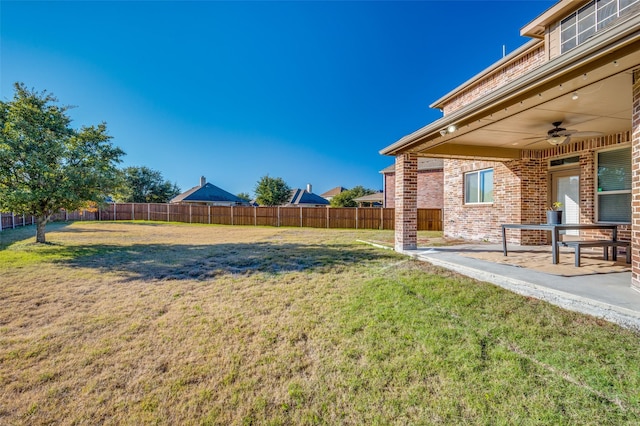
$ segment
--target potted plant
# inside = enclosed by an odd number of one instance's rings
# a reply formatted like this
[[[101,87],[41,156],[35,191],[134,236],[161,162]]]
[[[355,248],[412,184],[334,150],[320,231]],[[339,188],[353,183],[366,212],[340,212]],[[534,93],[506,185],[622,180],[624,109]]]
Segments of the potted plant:
[[[561,211],[562,203],[557,201],[552,203],[551,207],[547,209],[546,213],[547,219],[547,224],[562,224],[562,209]]]

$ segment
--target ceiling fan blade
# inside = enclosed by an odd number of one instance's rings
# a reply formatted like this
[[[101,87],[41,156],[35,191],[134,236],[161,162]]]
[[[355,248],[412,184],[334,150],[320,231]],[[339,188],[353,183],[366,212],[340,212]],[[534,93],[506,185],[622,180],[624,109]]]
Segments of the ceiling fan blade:
[[[590,131],[585,131],[583,132],[577,131],[571,133],[571,136],[578,137],[591,137],[602,136],[603,134],[602,132]]]
[[[523,148],[525,148],[531,145],[538,144],[536,143],[542,142],[547,140],[544,138],[536,137],[537,140],[533,142],[531,142],[523,146]],[[535,139],[533,138],[525,138],[528,139]]]

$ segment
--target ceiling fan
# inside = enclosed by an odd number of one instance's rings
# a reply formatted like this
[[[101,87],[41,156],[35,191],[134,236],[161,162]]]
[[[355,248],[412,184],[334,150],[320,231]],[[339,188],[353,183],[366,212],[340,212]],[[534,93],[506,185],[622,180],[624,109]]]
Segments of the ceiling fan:
[[[600,132],[582,132],[575,130],[568,130],[565,128],[560,127],[563,121],[559,121],[551,123],[554,127],[547,132],[547,135],[540,139],[540,137],[530,138],[528,139],[539,139],[525,146],[528,146],[541,141],[545,141],[552,145],[556,146],[568,143],[571,139],[572,136],[579,137],[601,136],[603,134]]]

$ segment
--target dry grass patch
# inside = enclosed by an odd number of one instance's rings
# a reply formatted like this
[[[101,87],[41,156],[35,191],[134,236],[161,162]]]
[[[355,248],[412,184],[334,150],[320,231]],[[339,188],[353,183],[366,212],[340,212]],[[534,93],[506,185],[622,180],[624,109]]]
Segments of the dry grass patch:
[[[449,424],[453,423],[584,424],[634,424],[640,412],[640,347],[637,334],[600,320],[570,312],[441,270],[355,241],[388,239],[392,232],[211,226],[137,223],[78,223],[52,225],[48,246],[31,245],[33,229],[0,232],[0,424]]]

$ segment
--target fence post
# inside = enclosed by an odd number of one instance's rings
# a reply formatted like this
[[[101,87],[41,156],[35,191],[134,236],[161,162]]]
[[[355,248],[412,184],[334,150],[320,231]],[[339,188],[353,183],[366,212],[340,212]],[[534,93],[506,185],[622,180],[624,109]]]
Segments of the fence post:
[[[330,228],[330,206],[327,206],[326,209],[327,214],[326,216],[327,224],[327,228]]]
[[[208,217],[208,224],[211,224],[211,206],[209,205],[207,205]]]
[[[170,220],[170,213],[169,204],[166,204],[167,208],[167,222],[171,221]]]
[[[300,227],[303,227],[303,212],[302,207],[299,207],[300,211]]]
[[[15,215],[12,211],[12,229],[15,229]]]
[[[280,227],[280,206],[277,206],[277,227]]]
[[[191,225],[192,221],[192,205],[190,202],[189,207],[189,222]]]
[[[381,214],[380,215],[380,221],[378,230],[379,229],[384,229],[384,208],[383,206],[380,210]]]
[[[117,212],[116,203],[113,203],[113,213],[114,215],[113,220],[116,221],[117,217]]]
[[[359,222],[359,211],[357,206],[356,209],[356,229],[360,229],[358,228]]]
[[[131,215],[132,221],[135,220],[135,203],[132,203],[131,208]]]
[[[230,208],[231,221],[231,225],[234,225],[234,218],[233,205],[231,205]]]

